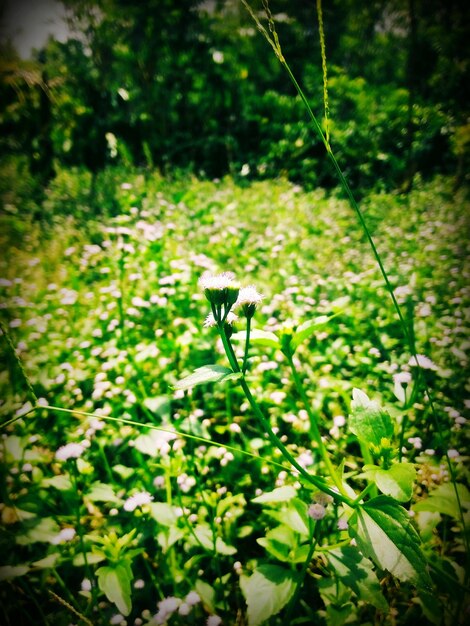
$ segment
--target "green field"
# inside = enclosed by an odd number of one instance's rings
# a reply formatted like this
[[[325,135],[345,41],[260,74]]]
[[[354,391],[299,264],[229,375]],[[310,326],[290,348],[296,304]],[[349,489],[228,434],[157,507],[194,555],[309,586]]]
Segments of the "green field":
[[[237,184],[229,177],[211,182],[189,177],[172,181],[148,174],[112,178],[112,217],[103,195],[103,217],[87,215],[76,174],[48,188],[40,222],[7,205],[1,220],[0,348],[5,365],[1,372],[2,463],[1,606],[3,624],[240,624],[456,624],[465,621],[467,535],[462,524],[469,508],[466,417],[470,403],[468,384],[468,199],[445,178],[417,184],[411,194],[381,193],[366,195],[360,204],[404,317],[401,323],[358,219],[339,192],[310,191],[282,180]],[[207,364],[230,367],[217,328],[203,326],[211,307],[198,282],[203,273],[233,272],[242,286],[253,285],[264,296],[254,315],[245,376],[193,386],[179,381]],[[240,316],[227,334],[240,367],[244,358],[245,320]],[[290,362],[281,348],[300,327],[306,329]],[[294,469],[276,442],[276,437],[308,476]],[[320,491],[307,478],[325,480]],[[243,387],[248,385],[257,409],[249,401]]]

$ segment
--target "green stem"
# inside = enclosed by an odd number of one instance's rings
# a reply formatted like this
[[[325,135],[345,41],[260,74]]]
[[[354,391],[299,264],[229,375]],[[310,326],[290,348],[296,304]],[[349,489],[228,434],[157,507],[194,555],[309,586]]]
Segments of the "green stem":
[[[320,454],[331,477],[334,483],[341,493],[346,494],[344,486],[338,474],[329,457],[328,452],[324,443],[318,426],[317,419],[313,411],[305,390],[304,385],[297,371],[291,354],[286,354],[292,373],[294,383],[308,414],[310,422],[310,430],[312,437],[317,443]]]
[[[171,466],[165,466],[165,483],[166,501],[168,505],[173,506],[173,500],[171,480],[172,475]],[[168,551],[170,560],[170,569],[172,573],[173,592],[176,593],[176,588],[175,586],[178,575],[177,568],[176,557],[175,553],[174,546],[171,546]]]
[[[249,347],[251,328],[251,324],[252,316],[248,316],[247,319],[246,335],[245,342],[244,358],[243,360],[242,373],[245,374],[246,372],[248,360]]]
[[[77,498],[76,515],[76,531],[79,538],[81,550],[83,555],[85,571],[87,576],[92,583],[92,588],[91,601],[86,611],[86,615],[95,604],[97,588],[97,582],[95,577],[88,562],[81,520],[81,506],[82,500],[80,490],[78,484],[78,468],[76,459],[71,459],[70,463],[72,470],[70,473]]]
[[[31,400],[33,404],[37,404],[38,400],[36,394],[29,378],[24,368],[21,360],[19,356],[13,343],[9,333],[1,320],[0,323],[0,331],[3,336],[12,355],[14,360],[16,363],[26,386]]]
[[[329,494],[337,501],[346,503],[352,506],[352,500],[347,496],[332,489],[325,484],[323,480],[315,476],[309,474],[296,460],[282,442],[272,430],[270,425],[259,407],[248,386],[244,377],[241,377],[239,382],[251,407],[263,430],[267,435],[273,445],[281,452],[284,457],[302,476],[306,480],[322,491]],[[230,364],[234,372],[240,372],[240,368],[236,359],[230,342],[226,335],[224,327],[220,325],[219,330],[226,354]]]

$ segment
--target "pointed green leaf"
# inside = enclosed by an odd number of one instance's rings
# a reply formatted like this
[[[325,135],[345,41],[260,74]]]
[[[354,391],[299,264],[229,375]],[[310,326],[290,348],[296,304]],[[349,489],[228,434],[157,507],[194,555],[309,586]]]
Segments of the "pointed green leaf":
[[[461,520],[459,505],[459,499],[461,508],[465,511],[470,510],[470,493],[468,489],[465,485],[458,483],[456,485],[459,497],[458,501],[454,486],[451,482],[440,485],[430,493],[429,497],[420,501],[413,505],[413,510],[417,512],[424,511],[435,512],[448,515],[459,521]]]
[[[351,546],[345,546],[340,549],[331,550],[327,554],[329,560],[332,566],[345,585],[353,591],[359,599],[371,604],[380,610],[384,611],[388,611],[388,604],[382,593],[380,584],[373,570],[373,564],[360,553],[358,549]]]
[[[401,502],[406,502],[410,500],[413,492],[413,487],[416,476],[416,471],[414,465],[410,463],[397,463],[388,469],[384,469],[371,465],[364,466],[365,473],[369,480],[373,480],[381,492]]]
[[[277,335],[271,332],[253,328],[250,333],[250,343],[275,348],[280,348],[279,337],[278,339]],[[245,341],[246,337],[246,331],[242,331],[236,333],[232,335],[231,339],[241,341]]]
[[[431,586],[431,581],[427,568],[425,559],[420,548],[420,539],[418,534],[411,523],[409,515],[405,509],[387,496],[379,496],[358,507],[350,519],[349,528],[350,533],[355,539],[359,548],[366,557],[371,558],[380,569],[387,570],[402,581],[410,581],[416,585],[425,588]]]
[[[131,599],[131,585],[132,575],[129,568],[124,562],[111,566],[104,566],[99,568],[96,572],[98,579],[99,588],[103,591],[108,599],[115,604],[122,615],[127,616],[131,611],[132,606]]]
[[[311,320],[306,321],[297,328],[292,337],[291,344],[294,347],[298,347],[301,343],[312,335],[313,335],[315,331],[329,322],[331,318],[327,315],[323,315]]]
[[[240,587],[247,603],[248,626],[258,626],[262,624],[272,616],[278,614],[291,598],[295,590],[296,584],[291,571],[280,566],[272,565],[260,565],[250,577],[240,576]]]
[[[230,369],[226,367],[214,364],[197,368],[193,373],[186,377],[175,383],[174,388],[178,390],[187,390],[195,386],[212,382],[220,382],[224,380],[237,379],[242,376],[241,372],[234,372]]]
[[[349,428],[358,438],[367,443],[379,447],[381,446],[382,439],[391,439],[394,433],[393,423],[388,413],[381,408],[376,401],[371,401],[365,393],[358,389],[353,389],[353,400],[351,403],[351,412],[348,422]]]
[[[277,488],[270,492],[267,492],[251,500],[253,501],[251,502],[260,504],[265,503],[272,503],[285,502],[291,499],[297,495],[297,490],[292,486],[286,486]]]

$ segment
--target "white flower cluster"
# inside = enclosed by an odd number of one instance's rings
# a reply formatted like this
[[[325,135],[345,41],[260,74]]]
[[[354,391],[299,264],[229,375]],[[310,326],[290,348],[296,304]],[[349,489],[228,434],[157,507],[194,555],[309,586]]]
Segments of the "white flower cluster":
[[[131,512],[135,510],[136,508],[149,503],[154,499],[148,492],[144,491],[143,492],[139,492],[129,497],[124,503],[123,507],[125,511]]]
[[[158,611],[152,618],[148,625],[161,625],[166,624],[171,615],[177,611],[179,615],[185,616],[189,614],[194,606],[199,603],[201,599],[198,593],[194,591],[190,591],[184,599],[178,598],[173,596],[169,596],[160,601],[157,605]]]
[[[79,443],[70,443],[60,447],[56,452],[55,457],[58,460],[66,461],[72,458],[79,458],[83,453],[86,447]]]
[[[213,311],[206,319],[204,323],[205,327],[215,326],[222,321],[228,324],[232,324],[237,320],[237,316],[231,309],[240,310],[247,319],[252,319],[257,306],[261,303],[263,296],[259,293],[254,285],[250,285],[246,287],[241,287],[235,280],[235,275],[231,272],[224,272],[220,274],[213,274],[209,272],[205,272],[199,280],[199,284],[207,298],[211,304]],[[216,314],[214,317],[214,310]]]

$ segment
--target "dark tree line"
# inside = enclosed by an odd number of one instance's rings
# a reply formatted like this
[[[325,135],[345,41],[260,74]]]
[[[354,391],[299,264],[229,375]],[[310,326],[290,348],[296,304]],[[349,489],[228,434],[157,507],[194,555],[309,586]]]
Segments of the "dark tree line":
[[[20,157],[32,174],[48,181],[59,167],[78,166],[96,172],[112,164],[157,168],[167,175],[179,168],[212,177],[249,168],[250,176],[275,176],[281,173],[308,186],[334,184],[319,143],[306,123],[305,113],[289,80],[239,0],[203,3],[192,0],[151,0],[142,4],[127,0],[65,0],[73,36],[63,44],[51,39],[31,62],[21,61],[9,45],[3,45],[1,66],[0,143],[3,162]],[[463,0],[332,0],[323,4],[328,63],[332,143],[353,184],[362,189],[379,185],[409,187],[416,171],[427,177],[437,172],[463,175],[468,134],[468,10]],[[322,74],[315,2],[272,0],[271,4],[284,54],[305,90],[318,117],[322,117]],[[253,4],[262,17],[262,6]]]

